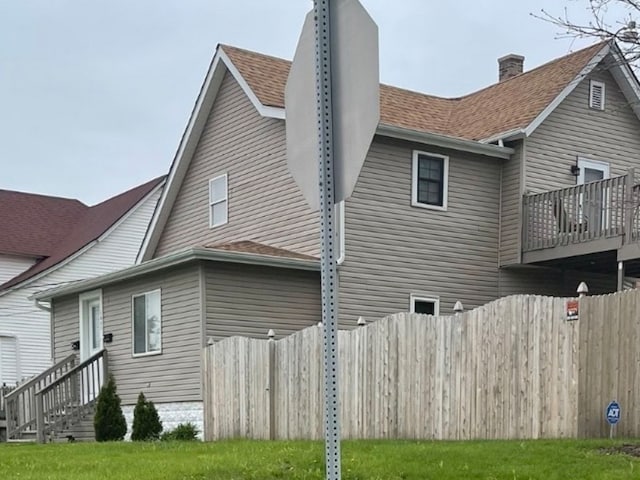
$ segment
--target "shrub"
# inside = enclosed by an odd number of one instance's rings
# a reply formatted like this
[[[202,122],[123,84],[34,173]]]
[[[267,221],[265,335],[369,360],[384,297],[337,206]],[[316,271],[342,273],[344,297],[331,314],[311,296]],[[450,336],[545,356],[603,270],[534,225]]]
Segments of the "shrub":
[[[143,393],[140,392],[134,411],[134,415],[131,439],[134,441],[158,440],[163,428],[157,410],[152,401],[147,401]]]
[[[118,395],[114,377],[110,375],[107,382],[101,389],[97,399],[95,416],[94,417],[94,425],[95,437],[98,442],[123,440],[127,430],[126,420],[121,408],[121,401]]]
[[[182,423],[173,429],[162,434],[161,439],[163,441],[192,441],[197,439],[198,430],[195,425],[189,422],[190,423]]]

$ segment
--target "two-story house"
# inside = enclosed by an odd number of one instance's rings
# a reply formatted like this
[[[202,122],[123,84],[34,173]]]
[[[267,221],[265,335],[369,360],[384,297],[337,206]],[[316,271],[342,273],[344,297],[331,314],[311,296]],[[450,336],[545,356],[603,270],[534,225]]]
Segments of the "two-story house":
[[[0,190],[0,384],[14,385],[19,380],[39,373],[50,365],[52,356],[49,305],[30,298],[36,292],[104,274],[133,265],[161,192],[164,176],[139,186],[91,207],[76,200],[19,192]]]
[[[523,58],[514,54],[499,59],[499,82],[461,98],[440,98],[384,85],[380,89],[381,120],[352,196],[338,207],[340,325],[350,328],[360,315],[372,320],[401,310],[448,315],[458,300],[471,309],[504,295],[523,293],[574,295],[579,281],[586,281],[592,292],[615,291],[626,277],[637,275],[637,186],[628,169],[640,164],[640,107],[637,81],[615,45],[602,42],[523,73]],[[60,361],[71,353],[72,343],[91,344],[80,352],[87,365],[100,361],[104,334],[110,339],[108,365],[116,379],[129,422],[139,390],[156,402],[164,421],[201,421],[203,399],[200,385],[201,347],[222,337],[237,334],[263,337],[272,328],[279,337],[320,320],[319,235],[318,214],[310,210],[288,171],[286,159],[284,94],[290,62],[228,46],[219,46],[168,176],[168,180],[135,267],[37,294],[38,299],[51,302],[55,358]]]

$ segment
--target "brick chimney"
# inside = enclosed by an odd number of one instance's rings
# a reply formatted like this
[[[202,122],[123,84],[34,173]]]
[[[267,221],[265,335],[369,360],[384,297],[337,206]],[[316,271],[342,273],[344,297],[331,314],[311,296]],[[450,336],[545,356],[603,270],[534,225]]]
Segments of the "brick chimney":
[[[508,79],[520,74],[523,73],[523,69],[524,61],[525,57],[520,55],[512,54],[508,54],[498,59],[499,69],[499,81],[501,82]]]

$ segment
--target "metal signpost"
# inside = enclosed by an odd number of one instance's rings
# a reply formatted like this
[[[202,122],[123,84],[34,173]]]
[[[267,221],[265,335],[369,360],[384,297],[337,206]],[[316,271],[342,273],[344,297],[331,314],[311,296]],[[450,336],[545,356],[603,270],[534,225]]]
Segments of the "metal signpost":
[[[379,87],[377,27],[357,0],[314,0],[314,10],[307,15],[285,90],[287,153],[289,169],[313,210],[320,208],[321,226],[321,266],[322,312],[324,332],[324,356],[325,404],[324,410],[326,478],[330,480],[341,479],[340,444],[338,341],[337,335],[338,311],[337,273],[335,250],[334,204],[351,195],[379,121]]]
[[[621,414],[621,410],[620,405],[615,401],[611,401],[608,405],[605,411],[605,415],[606,419],[610,426],[610,438],[614,438],[614,432],[615,426],[620,420]]]

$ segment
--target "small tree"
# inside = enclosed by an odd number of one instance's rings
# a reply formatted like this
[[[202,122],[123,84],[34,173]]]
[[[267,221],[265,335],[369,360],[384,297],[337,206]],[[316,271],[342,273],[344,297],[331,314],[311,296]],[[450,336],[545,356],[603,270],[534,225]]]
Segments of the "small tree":
[[[121,408],[121,401],[118,395],[114,377],[110,375],[107,382],[102,388],[97,399],[96,410],[94,418],[94,425],[95,437],[98,442],[123,440],[127,430],[126,420]]]
[[[163,429],[157,410],[152,401],[147,401],[143,393],[140,392],[134,412],[131,440],[136,441],[157,440]]]

